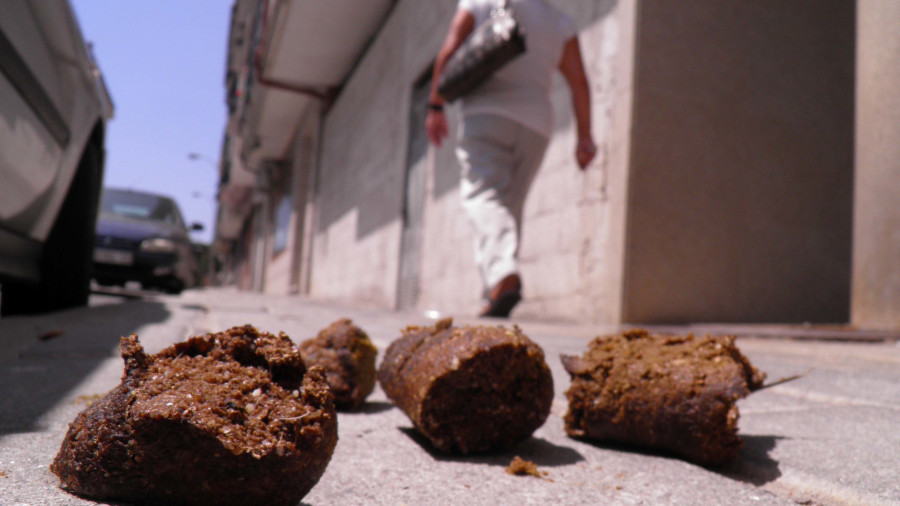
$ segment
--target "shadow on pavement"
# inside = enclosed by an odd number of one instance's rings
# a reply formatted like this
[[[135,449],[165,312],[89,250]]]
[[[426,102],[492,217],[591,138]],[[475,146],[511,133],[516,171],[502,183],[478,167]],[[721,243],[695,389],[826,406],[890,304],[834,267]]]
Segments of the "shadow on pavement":
[[[515,456],[534,462],[537,466],[548,467],[555,467],[573,464],[586,460],[579,452],[571,448],[554,444],[542,438],[532,437],[512,449],[487,454],[467,455],[454,455],[442,453],[431,445],[428,439],[423,436],[413,428],[403,427],[398,429],[420,446],[433,458],[438,461],[455,462],[462,462],[507,467]]]
[[[394,405],[388,402],[380,401],[367,401],[355,411],[347,411],[349,412],[340,411],[340,413],[349,414],[375,414],[388,411],[394,408]]]
[[[778,479],[781,475],[777,461],[769,457],[769,453],[774,447],[779,437],[769,436],[740,435],[745,444],[734,462],[724,467],[704,468],[731,479],[760,486]],[[677,455],[668,452],[603,441],[599,441],[586,438],[574,438],[579,441],[603,449],[626,452],[650,456],[685,460]]]
[[[600,449],[655,457],[668,458],[680,460],[684,460],[677,455],[660,450],[656,450],[651,448],[647,448],[610,441],[597,440],[584,437],[573,437],[573,439],[580,442]]]
[[[720,474],[729,478],[759,486],[775,481],[781,476],[778,462],[768,455],[775,447],[778,440],[783,438],[774,436],[742,435],[741,438],[744,442],[744,446],[738,456],[737,460],[729,466],[720,470]]]
[[[162,303],[148,300],[120,300],[113,303],[41,315],[22,317],[5,317],[0,323],[0,435],[41,430],[41,418],[108,359],[118,355],[119,337],[133,333],[145,325],[166,320],[170,312]]]

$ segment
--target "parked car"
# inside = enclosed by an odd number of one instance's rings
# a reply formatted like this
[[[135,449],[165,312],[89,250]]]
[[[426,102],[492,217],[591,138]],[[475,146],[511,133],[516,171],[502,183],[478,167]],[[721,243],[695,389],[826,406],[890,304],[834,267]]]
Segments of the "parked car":
[[[102,194],[100,216],[97,224],[94,255],[94,272],[96,281],[102,285],[123,285],[129,281],[141,282],[142,288],[157,289],[176,294],[200,283],[201,273],[183,216],[176,202],[170,197],[145,192],[113,188],[105,188]],[[204,229],[200,223],[194,223],[189,230],[198,231]]]
[[[86,304],[89,296],[94,232],[103,174],[104,142],[107,121],[112,117],[113,106],[99,70],[84,40],[71,7],[66,0],[3,0],[0,18],[0,293],[2,314],[42,312]]]

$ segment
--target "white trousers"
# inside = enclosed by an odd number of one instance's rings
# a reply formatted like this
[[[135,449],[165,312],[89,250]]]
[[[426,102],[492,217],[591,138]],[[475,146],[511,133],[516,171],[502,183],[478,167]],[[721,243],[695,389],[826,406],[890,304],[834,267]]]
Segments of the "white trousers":
[[[493,114],[480,114],[464,118],[459,124],[457,155],[462,167],[461,188],[462,206],[470,219],[475,235],[475,259],[480,271],[485,293],[507,275],[518,272],[518,254],[524,201],[543,158],[548,142],[547,138],[513,120]]]

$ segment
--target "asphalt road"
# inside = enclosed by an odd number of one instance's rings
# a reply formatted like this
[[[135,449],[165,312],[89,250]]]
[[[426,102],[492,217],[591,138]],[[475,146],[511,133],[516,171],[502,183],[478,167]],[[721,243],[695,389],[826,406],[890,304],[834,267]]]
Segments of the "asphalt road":
[[[531,438],[513,451],[495,455],[459,457],[438,454],[412,430],[411,422],[376,389],[361,412],[339,414],[339,440],[334,456],[319,484],[304,499],[304,504],[429,504],[505,505],[518,504],[900,504],[900,350],[896,333],[832,332],[820,328],[721,326],[714,331],[739,333],[738,346],[771,380],[809,371],[802,379],[757,392],[740,402],[740,432],[746,444],[736,463],[725,469],[709,470],[674,458],[574,440],[565,435],[562,422],[569,379],[559,363],[559,354],[580,354],[591,337],[617,329],[513,320],[544,349],[554,377],[556,396],[550,418]],[[119,336],[135,332],[150,353],[193,335],[249,323],[269,332],[284,331],[299,343],[339,317],[351,317],[383,351],[405,325],[431,323],[424,315],[345,307],[293,297],[277,297],[220,289],[188,292],[181,296],[94,295],[89,308],[33,317],[4,317],[0,322],[0,505],[97,504],[65,493],[48,469],[69,423],[89,403],[119,383],[123,364],[117,353]],[[504,470],[515,455],[533,461],[547,475],[542,478],[511,476]],[[499,323],[490,320],[458,319],[457,323]]]

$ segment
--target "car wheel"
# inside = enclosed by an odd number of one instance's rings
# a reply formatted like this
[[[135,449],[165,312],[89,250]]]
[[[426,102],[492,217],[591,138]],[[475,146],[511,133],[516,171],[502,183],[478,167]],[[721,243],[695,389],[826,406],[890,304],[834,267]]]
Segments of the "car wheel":
[[[124,286],[124,282],[119,280],[110,278],[102,277],[96,277],[97,284],[103,286],[120,286],[118,287]]]
[[[164,289],[165,293],[174,295],[178,295],[182,293],[185,287],[184,283],[178,280],[175,280],[165,285]]]
[[[41,281],[36,284],[3,284],[3,314],[24,314],[39,313],[87,304],[92,274],[92,260],[97,212],[102,181],[102,155],[98,146],[93,143],[89,143],[51,232],[43,248],[41,262]]]

